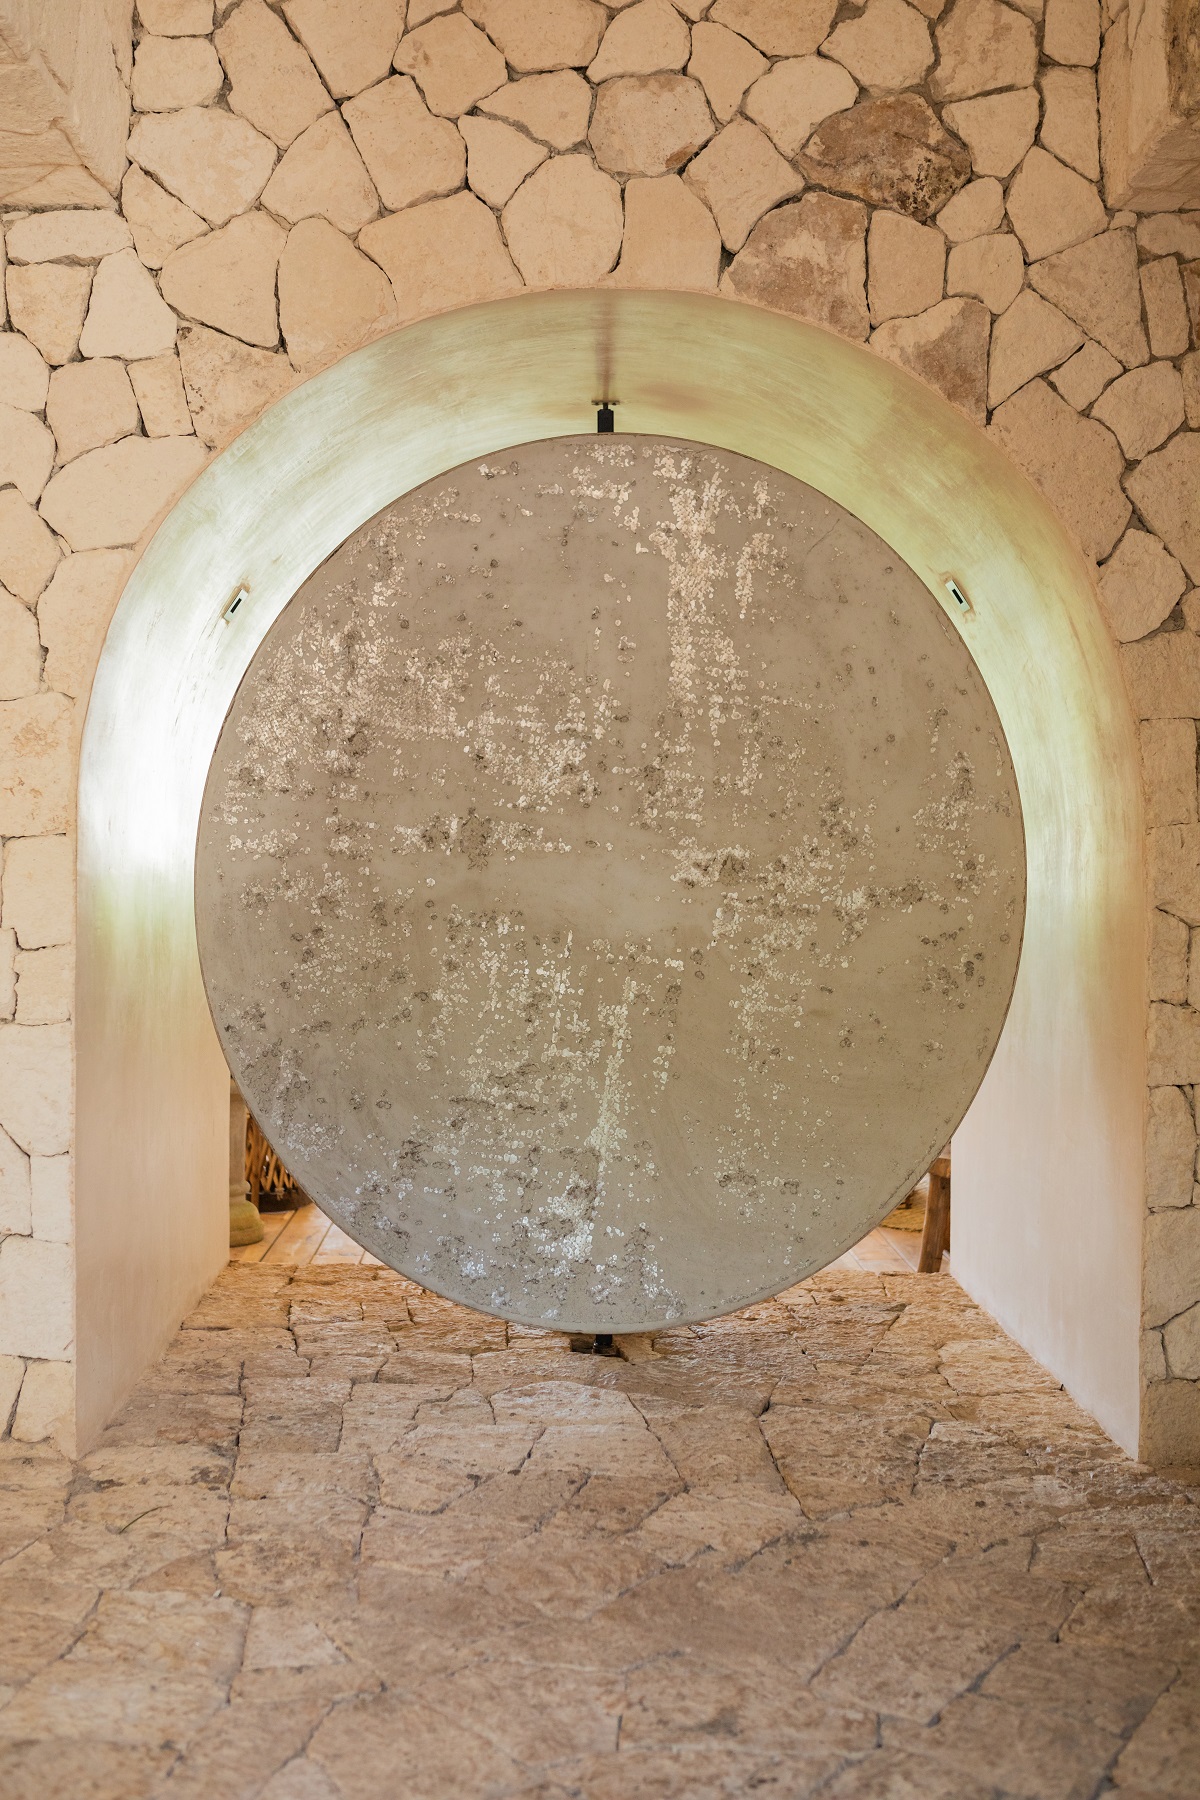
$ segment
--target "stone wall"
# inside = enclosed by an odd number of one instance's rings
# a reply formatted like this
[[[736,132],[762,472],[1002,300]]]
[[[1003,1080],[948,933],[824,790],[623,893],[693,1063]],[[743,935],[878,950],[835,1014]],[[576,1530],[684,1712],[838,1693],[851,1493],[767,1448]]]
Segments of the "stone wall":
[[[1144,211],[1184,208],[1200,199],[1200,20],[1194,0],[1107,0],[1100,72],[1103,172],[1110,203],[1135,206]]]
[[[70,1437],[72,1326],[72,815],[79,725],[103,634],[139,542],[212,451],[295,383],[351,348],[422,314],[531,287],[624,285],[706,289],[815,320],[905,365],[980,423],[1043,489],[1092,561],[1143,730],[1153,894],[1145,1295],[1146,1455],[1172,1462],[1200,1453],[1200,1236],[1193,1087],[1200,1072],[1200,833],[1196,773],[1200,678],[1200,401],[1200,214],[1114,212],[1101,197],[1096,78],[1102,24],[1097,1],[871,0],[636,0],[461,0],[373,0],[140,0],[130,81],[134,114],[119,202],[25,204],[4,211],[8,329],[0,333],[0,812],[4,856],[0,945],[0,1387],[0,1414],[19,1438]]]

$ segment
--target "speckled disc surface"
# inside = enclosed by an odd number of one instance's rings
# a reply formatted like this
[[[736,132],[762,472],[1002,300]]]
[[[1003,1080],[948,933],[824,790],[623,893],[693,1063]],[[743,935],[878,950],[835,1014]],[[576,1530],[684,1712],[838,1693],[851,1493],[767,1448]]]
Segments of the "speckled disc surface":
[[[305,583],[266,637],[236,694],[208,775],[197,849],[196,910],[204,982],[228,1061],[254,1112],[299,1182],[359,1243],[428,1287],[485,1310],[557,1328],[627,1331],[729,1311],[820,1268],[882,1218],[939,1151],[972,1099],[1000,1033],[1015,977],[1024,911],[1024,844],[1015,777],[995,712],[966,646],[923,583],[865,525],[805,484],[743,457],[652,437],[550,439],[459,468],[400,499],[360,529]]]

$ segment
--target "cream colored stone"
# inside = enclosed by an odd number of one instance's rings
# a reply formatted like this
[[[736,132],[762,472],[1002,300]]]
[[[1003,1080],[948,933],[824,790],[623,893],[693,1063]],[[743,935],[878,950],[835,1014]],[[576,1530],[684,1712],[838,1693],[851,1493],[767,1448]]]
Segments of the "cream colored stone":
[[[828,35],[837,8],[837,0],[715,0],[707,15],[712,21],[724,25],[747,39],[768,57],[803,57],[815,52]]]
[[[713,123],[700,83],[681,75],[660,74],[642,77],[621,77],[608,82],[599,90],[588,135],[599,166],[613,175],[659,175],[680,170],[713,135]]]
[[[1190,1205],[1196,1149],[1196,1130],[1190,1107],[1183,1093],[1176,1086],[1164,1085],[1149,1089],[1146,1135],[1147,1181],[1147,1205],[1153,1211]]]
[[[214,100],[223,85],[224,73],[212,44],[205,38],[176,38],[144,36],[138,46],[133,66],[132,97],[134,108],[141,112],[165,112],[192,105],[203,106]]]
[[[74,210],[65,212],[33,213],[13,224],[7,230],[6,247],[9,260],[16,263],[37,263],[49,261],[91,262],[129,247],[131,243],[129,227],[121,217],[109,211],[93,210]]]
[[[205,461],[203,449],[195,437],[152,439],[130,436],[110,446],[89,451],[53,477],[41,501],[42,516],[77,550],[135,544],[167,505],[177,498]]]
[[[677,175],[654,178],[633,178],[625,185],[625,221],[620,260],[613,279],[621,285],[651,289],[715,289],[720,269],[721,243],[719,231],[707,208]]]
[[[401,38],[393,66],[415,79],[431,112],[437,115],[457,118],[498,87],[506,78],[505,58],[486,35],[460,13],[439,16]]]
[[[192,427],[184,393],[178,357],[174,353],[131,364],[128,372],[146,433],[150,437],[187,435]]]
[[[64,465],[89,450],[115,441],[138,430],[138,409],[124,364],[117,360],[97,359],[86,363],[71,363],[55,371],[51,380],[46,413],[58,445],[59,462]]]
[[[459,0],[408,0],[407,15],[407,24],[409,29],[413,29],[430,18],[439,14],[454,10]]]
[[[28,339],[14,331],[0,333],[0,395],[6,403],[30,412],[40,412],[45,404],[50,372],[42,355]]]
[[[687,73],[701,82],[712,111],[719,123],[726,123],[738,110],[746,91],[769,67],[767,59],[743,38],[725,27],[705,21],[696,25],[691,32],[691,57],[687,64]]]
[[[143,358],[168,353],[175,343],[176,320],[133,248],[128,248],[102,260],[95,273],[87,315],[79,340],[80,354],[86,358],[120,357]]]
[[[12,595],[0,590],[0,700],[18,699],[37,692],[41,684],[42,660],[36,620],[29,608]]]
[[[507,84],[479,103],[479,111],[506,119],[522,126],[534,137],[561,152],[578,144],[586,137],[592,102],[592,90],[581,76],[571,70],[526,77]]]
[[[1150,890],[1154,905],[1184,919],[1192,926],[1200,924],[1200,828],[1193,823],[1150,828],[1147,837]],[[1195,770],[1194,754],[1191,774],[1194,787]],[[1191,634],[1176,633],[1167,635],[1185,635],[1191,640]],[[1189,1082],[1200,1078],[1188,1076]]]
[[[1192,935],[1186,923],[1156,908],[1151,917],[1151,942],[1149,962],[1149,999],[1181,1004],[1188,998],[1190,940]],[[1191,1197],[1192,1171],[1190,1161],[1187,1173],[1187,1200]]]
[[[1036,290],[1062,310],[1128,368],[1146,363],[1149,354],[1142,319],[1137,257],[1132,231],[1112,230],[1030,267],[1029,280]]]
[[[1159,362],[1128,373],[1112,383],[1093,408],[1092,416],[1100,419],[1112,429],[1120,442],[1128,460],[1137,461],[1164,442],[1184,421],[1183,385],[1178,371],[1169,363]]]
[[[269,178],[277,157],[274,144],[244,119],[214,107],[188,107],[172,113],[142,116],[134,122],[129,141],[129,158],[157,180],[190,209],[213,225],[221,225],[254,204]]]
[[[1032,380],[996,409],[988,433],[1036,482],[1078,540],[1085,554],[1098,561],[1107,556],[1126,526],[1131,509],[1119,483],[1125,460],[1113,435],[1095,420],[1082,419],[1042,380]]]
[[[1177,357],[1190,348],[1190,324],[1178,262],[1172,255],[1143,265],[1141,269],[1141,282],[1151,354],[1160,357]]]
[[[1196,722],[1191,719],[1159,719],[1141,722],[1139,729],[1143,783],[1146,805],[1146,823],[1151,828],[1179,825],[1194,825],[1197,818],[1197,745]],[[1140,559],[1132,557],[1126,559],[1126,581],[1135,579]],[[1118,548],[1118,554],[1130,538],[1139,538],[1147,535],[1129,530]],[[1152,569],[1148,580],[1158,582],[1158,571]]]
[[[945,299],[922,314],[885,323],[871,334],[871,347],[931,385],[969,416],[981,423],[986,417],[986,389],[989,318],[986,308],[972,298]]]
[[[47,362],[59,365],[69,361],[76,351],[92,281],[92,269],[58,264],[8,266],[6,281],[8,305],[13,327],[34,343]]]
[[[75,1446],[74,1420],[75,1376],[73,1363],[65,1360],[32,1360],[27,1366],[11,1430],[13,1441],[25,1443],[39,1443],[52,1440],[65,1456],[73,1455]]]
[[[305,50],[290,33],[280,16],[261,0],[240,0],[214,36],[214,43],[231,84],[228,99],[229,108],[284,149],[333,104]]]
[[[1026,154],[1033,143],[1040,117],[1039,96],[1032,87],[1018,92],[994,94],[945,107],[942,115],[943,123],[967,144],[975,173],[982,176],[1007,177]]]
[[[279,341],[276,295],[277,266],[286,235],[268,214],[258,210],[232,220],[229,225],[173,252],[162,268],[161,281],[166,299],[179,313],[260,347],[273,348]]]
[[[733,252],[740,250],[760,217],[783,200],[799,194],[806,184],[793,167],[777,152],[766,135],[746,119],[736,119],[722,129],[688,167],[684,179],[712,212],[726,247]]]
[[[391,281],[402,322],[454,306],[499,297],[518,291],[522,283],[500,236],[494,216],[473,194],[462,193],[402,212],[367,226],[359,236],[359,246],[384,268]]]
[[[889,92],[919,85],[935,58],[928,25],[922,14],[903,0],[869,0],[861,14],[838,25],[823,47],[824,54],[846,67],[858,83],[873,92]]]
[[[38,603],[37,626],[46,654],[44,677],[48,687],[76,698],[86,698],[111,616],[131,565],[127,552],[103,550],[82,552],[63,559]],[[31,940],[21,939],[28,947]]]
[[[52,574],[60,553],[52,534],[30,504],[14,489],[0,490],[0,582],[15,595],[30,605],[34,603]]]
[[[1144,640],[1122,647],[1119,657],[1135,715],[1138,719],[1189,716],[1200,716],[1200,639],[1192,629],[1175,632],[1157,633]]]
[[[1147,1219],[1143,1242],[1143,1319],[1147,1325],[1161,1325],[1191,1308],[1200,1289],[1200,1206],[1155,1212]],[[1157,1016],[1168,1009],[1154,1008]]]
[[[1157,994],[1154,990],[1155,975],[1154,950],[1154,937],[1152,932],[1151,983],[1150,999],[1176,1000],[1186,998],[1187,1004],[1200,1011],[1200,932],[1193,928],[1189,933],[1187,953],[1186,996],[1179,996],[1169,993]],[[1155,918],[1170,919],[1173,924],[1181,923],[1170,916],[1156,911]]]
[[[1183,384],[1186,419],[1190,429],[1195,430],[1200,429],[1200,352],[1193,352],[1181,360],[1180,371]]]
[[[185,326],[180,330],[179,351],[185,394],[198,438],[211,449],[226,444],[240,429],[291,388],[298,379],[287,356],[255,349],[204,326]]]
[[[32,1231],[30,1159],[4,1131],[0,1129],[0,1233],[15,1233],[27,1236]],[[0,1432],[5,1422],[0,1418]]]
[[[1030,261],[1061,251],[1105,230],[1108,218],[1095,187],[1036,145],[1028,151],[1007,195],[1007,211]]]
[[[343,113],[357,147],[386,207],[399,210],[454,191],[463,185],[466,157],[463,139],[450,121],[432,116],[410,76],[396,75],[345,104]]]
[[[937,224],[952,244],[959,244],[974,238],[992,234],[998,230],[1004,215],[1004,193],[999,181],[989,177],[973,181],[957,193],[937,214]]]
[[[70,945],[29,951],[18,951],[15,960],[17,983],[16,1022],[23,1025],[38,1025],[65,1022],[71,1018],[74,987],[74,951]]]
[[[172,250],[204,233],[209,228],[204,220],[153,181],[138,166],[130,166],[122,186],[122,207],[131,228],[139,259],[149,268],[158,269]]]
[[[41,1243],[32,1238],[10,1237],[0,1244],[0,1354],[22,1354],[35,1358],[62,1359],[70,1356],[73,1348],[74,1276],[73,1254],[69,1246]],[[48,1044],[35,1052],[30,1045],[25,1058],[30,1068],[16,1072],[24,1090],[37,1070],[44,1061],[46,1078],[55,1080],[64,1088],[63,1105],[23,1101],[30,1112],[53,1114],[56,1137],[69,1130],[70,1090],[69,1038],[57,1037],[69,1029],[61,1026],[26,1028],[9,1025],[0,1028],[0,1068],[11,1066],[14,1055],[12,1040],[18,1032],[26,1036],[56,1034],[58,1054],[51,1052]]]
[[[583,153],[552,158],[533,172],[505,207],[501,221],[511,254],[527,286],[591,286],[614,266],[621,244],[623,220],[621,193],[616,181],[599,171]]]
[[[1094,75],[1090,69],[1058,69],[1045,69],[1041,82],[1044,110],[1039,139],[1043,147],[1089,180],[1098,182],[1100,174],[1099,147],[1099,119]]]
[[[279,307],[282,332],[291,362],[300,370],[311,370],[383,333],[395,324],[396,310],[390,283],[380,268],[358,250],[323,217],[302,221],[291,230],[279,262]]]
[[[491,207],[502,207],[525,179],[549,154],[546,147],[499,120],[473,115],[459,120],[459,128],[467,145],[467,177],[469,186]]]
[[[1127,479],[1126,488],[1145,522],[1181,563],[1193,582],[1200,582],[1200,436],[1184,432],[1145,458]]]
[[[388,74],[404,22],[404,0],[284,0],[283,12],[336,99],[343,100],[375,84]],[[415,5],[409,4],[409,24],[418,23]]]
[[[1187,586],[1183,570],[1155,536],[1131,526],[1100,573],[1099,592],[1115,636],[1122,642],[1134,641],[1155,630],[1169,615]],[[1191,813],[1187,817],[1195,817],[1195,774],[1193,756]],[[1175,823],[1175,819],[1151,818],[1150,823]]]
[[[595,57],[609,17],[593,0],[463,0],[463,12],[477,25],[482,28],[503,53],[508,64],[519,73],[586,67]]]
[[[721,279],[721,291],[781,311],[790,312],[858,339],[866,339],[869,323],[865,291],[866,264],[865,245],[867,210],[861,203],[811,191],[798,201],[786,204],[762,218]]]
[[[993,328],[989,367],[988,398],[990,406],[996,407],[1037,375],[1060,364],[1080,346],[1083,335],[1076,325],[1061,312],[1032,292],[1026,290],[1019,294]]]
[[[1092,68],[1098,62],[1100,51],[1100,8],[1097,0],[1046,0],[1043,27],[1043,54],[1056,63]]]
[[[1049,379],[1066,400],[1078,411],[1086,410],[1112,380],[1121,373],[1121,364],[1102,346],[1089,340],[1085,342],[1082,348],[1064,364],[1050,375]]]
[[[1151,257],[1177,255],[1185,259],[1200,259],[1200,212],[1152,214],[1136,220],[1136,236],[1139,250]]]
[[[588,79],[596,84],[617,76],[681,71],[688,60],[691,48],[691,36],[687,25],[668,0],[639,0],[616,15],[605,34],[596,56],[587,70]]]
[[[353,234],[380,213],[379,198],[339,112],[334,112],[323,117],[299,136],[285,153],[262,193],[262,205],[290,223],[321,215],[343,232]]]
[[[70,942],[74,935],[75,860],[73,843],[65,836],[21,837],[5,846],[3,865],[3,927],[14,931],[20,947],[33,948]]]
[[[33,1235],[44,1242],[73,1243],[74,1236],[72,1156],[66,1154],[52,1157],[33,1156],[30,1165],[31,1207]],[[73,979],[73,951],[65,949],[24,953],[29,957],[64,957]]]
[[[941,232],[897,213],[877,211],[872,216],[867,239],[868,277],[868,301],[873,325],[893,318],[925,312],[942,298],[947,249]]]
[[[26,1367],[24,1359],[14,1356],[0,1357],[0,1435],[6,1432],[13,1417]],[[2,1206],[0,1206],[0,1217],[2,1217]]]
[[[213,0],[137,0],[138,15],[145,31],[165,36],[203,36],[211,32],[213,25]]]
[[[15,933],[0,928],[0,1020],[9,1021],[14,1018],[16,1003],[16,986],[15,963],[16,948]],[[16,1155],[21,1155],[4,1133],[0,1131],[0,1234],[13,1228],[6,1221],[7,1198],[5,1189],[6,1175],[6,1146]],[[9,597],[0,596],[2,604],[25,611],[18,602]],[[0,625],[0,635],[4,629]]]
[[[45,693],[0,704],[0,837],[38,835],[66,830],[73,798],[72,759],[74,713],[70,701],[57,693]],[[9,1125],[10,1133],[23,1143],[21,1136]]]
[[[1166,1362],[1171,1376],[1192,1381],[1200,1379],[1200,1302],[1180,1314],[1166,1325],[1162,1333]]]
[[[958,0],[936,31],[939,63],[929,85],[935,100],[959,101],[996,90],[1029,88],[1034,80],[1038,57],[1034,24],[997,0]]]
[[[48,478],[54,459],[54,440],[46,426],[29,411],[8,405],[0,399],[0,486],[11,484],[31,503],[36,502]]]
[[[767,132],[784,156],[796,156],[818,125],[832,114],[845,111],[853,105],[859,91],[850,73],[840,65],[816,56],[779,61],[753,85],[746,97],[744,111]]]
[[[1011,306],[1021,290],[1024,278],[1024,263],[1020,245],[1014,236],[1006,233],[974,238],[951,249],[947,265],[946,289],[948,294],[973,296],[983,302],[993,314],[1002,314]]]

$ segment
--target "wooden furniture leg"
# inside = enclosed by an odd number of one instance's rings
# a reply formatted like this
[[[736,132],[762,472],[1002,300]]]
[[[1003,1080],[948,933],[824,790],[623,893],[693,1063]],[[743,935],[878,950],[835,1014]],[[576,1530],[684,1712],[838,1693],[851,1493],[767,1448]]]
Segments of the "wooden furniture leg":
[[[918,1269],[922,1273],[940,1273],[943,1253],[948,1250],[950,1239],[950,1158],[947,1153],[934,1160],[929,1173],[929,1193],[926,1207]]]

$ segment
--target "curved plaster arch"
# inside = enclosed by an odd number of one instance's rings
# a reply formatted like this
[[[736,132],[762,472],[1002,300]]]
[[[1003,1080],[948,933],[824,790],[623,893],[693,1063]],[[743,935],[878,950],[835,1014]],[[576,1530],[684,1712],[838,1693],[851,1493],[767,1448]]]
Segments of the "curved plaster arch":
[[[1145,1013],[1141,795],[1134,724],[1085,564],[1047,504],[978,429],[925,386],[860,346],[793,319],[703,295],[583,291],[520,296],[426,319],[355,352],[276,403],[205,469],[161,524],[123,592],[99,662],[83,737],[79,797],[77,1085],[77,1424],[85,1446],[226,1258],[227,1082],[201,990],[192,909],[192,861],[202,786],[224,714],[254,650],[302,580],[356,527],[405,490],[468,459],[541,437],[591,430],[599,395],[617,400],[619,428],[696,439],[770,462],[832,496],[886,540],[925,581],[962,630],[998,706],[1020,783],[1028,843],[1028,914],[1021,972],[1001,1047],[956,1143],[954,1269],[959,1279],[1131,1451],[1137,1446]],[[972,601],[964,618],[944,586],[952,574]],[[222,610],[241,585],[248,594],[228,623]]]

